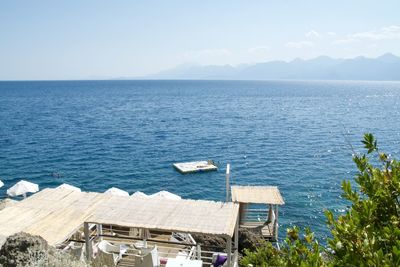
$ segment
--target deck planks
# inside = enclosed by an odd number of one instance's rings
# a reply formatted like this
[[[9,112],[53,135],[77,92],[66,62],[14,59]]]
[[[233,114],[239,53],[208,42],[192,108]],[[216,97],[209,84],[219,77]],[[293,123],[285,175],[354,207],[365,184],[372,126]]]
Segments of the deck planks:
[[[35,235],[39,235],[46,239],[50,245],[56,245],[62,242],[66,239],[78,229],[88,217],[92,215],[97,206],[103,201],[110,198],[109,195],[98,193],[88,193],[80,192],[64,189],[45,189],[11,207],[6,208],[0,212],[0,245],[5,241],[5,237],[23,231]]]
[[[180,173],[185,174],[198,172],[215,171],[219,168],[211,161],[197,161],[195,162],[175,163],[173,164],[174,168],[178,170]]]

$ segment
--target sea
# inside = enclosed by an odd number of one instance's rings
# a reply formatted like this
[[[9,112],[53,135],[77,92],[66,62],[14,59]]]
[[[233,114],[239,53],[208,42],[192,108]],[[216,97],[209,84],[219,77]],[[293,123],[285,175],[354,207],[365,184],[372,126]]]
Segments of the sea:
[[[337,215],[347,211],[349,204],[342,196],[341,183],[344,179],[354,181],[357,170],[352,160],[353,154],[366,152],[361,143],[364,133],[371,132],[377,137],[380,149],[395,157],[399,155],[400,144],[400,82],[320,81],[148,81],[111,80],[107,81],[40,81],[0,82],[0,178],[5,185],[0,191],[0,197],[6,197],[6,189],[22,179],[39,184],[41,189],[67,183],[88,191],[102,192],[111,187],[118,187],[131,193],[138,191],[151,194],[164,189],[189,199],[225,200],[225,164],[231,164],[231,183],[237,185],[278,185],[286,204],[280,208],[280,238],[284,237],[285,229],[294,225],[311,228],[322,242],[329,236],[324,210],[329,208]],[[173,169],[172,163],[210,159],[216,161],[220,170],[212,172],[183,175]]]

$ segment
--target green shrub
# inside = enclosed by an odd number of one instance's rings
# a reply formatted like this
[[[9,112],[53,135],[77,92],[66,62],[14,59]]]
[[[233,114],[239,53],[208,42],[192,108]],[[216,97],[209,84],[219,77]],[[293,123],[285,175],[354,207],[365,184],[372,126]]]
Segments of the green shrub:
[[[367,150],[367,155],[355,155],[353,159],[356,164],[358,169],[358,173],[355,180],[359,186],[358,190],[352,189],[350,182],[346,180],[341,184],[344,192],[343,197],[351,202],[351,207],[347,213],[335,219],[331,211],[326,211],[326,215],[328,219],[328,224],[331,230],[332,237],[329,241],[329,246],[334,252],[333,266],[400,266],[400,229],[399,225],[400,219],[399,194],[400,196],[400,163],[396,160],[392,159],[386,154],[379,151],[377,146],[377,142],[372,134],[365,134],[363,142]],[[380,166],[376,167],[371,163],[370,156],[375,156]]]
[[[314,235],[307,227],[304,232],[305,232],[301,237],[300,231],[298,227],[294,227],[287,230],[287,236],[280,250],[272,246],[272,244],[268,242],[264,243],[254,251],[245,250],[244,256],[240,262],[240,266],[258,266],[262,267],[271,266],[324,266],[324,262],[321,253],[321,248],[317,241],[314,239]]]
[[[244,256],[240,262],[240,266],[258,266],[262,267],[271,266],[282,266],[284,262],[281,251],[274,248],[271,243],[265,242],[261,245],[254,251],[247,249],[244,250]]]
[[[367,154],[361,155],[354,155],[353,159],[358,169],[355,181],[358,185],[357,189],[353,189],[349,181],[343,181],[342,186],[344,198],[351,202],[349,210],[343,215],[336,218],[330,210],[326,211],[327,223],[332,236],[328,241],[328,249],[321,247],[313,237],[313,233],[306,228],[304,236],[300,238],[300,233],[297,227],[288,230],[286,238],[281,250],[278,250],[268,243],[262,245],[254,251],[245,251],[245,255],[240,262],[241,266],[400,266],[400,163],[386,154],[379,151],[376,140],[372,134],[365,134],[362,142],[367,150]],[[375,167],[370,161],[377,162]],[[371,159],[374,155],[376,159]]]

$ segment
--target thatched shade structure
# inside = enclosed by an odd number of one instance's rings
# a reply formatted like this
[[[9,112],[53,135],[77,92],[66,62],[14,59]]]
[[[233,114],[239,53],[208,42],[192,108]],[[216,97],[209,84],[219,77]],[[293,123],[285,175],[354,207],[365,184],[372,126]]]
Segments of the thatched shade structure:
[[[273,241],[278,240],[278,206],[284,204],[284,201],[277,186],[231,186],[231,197],[232,201],[240,205],[240,220],[239,224],[241,228],[247,228],[258,233],[266,239]],[[254,206],[259,207],[261,203],[262,208],[254,208]]]

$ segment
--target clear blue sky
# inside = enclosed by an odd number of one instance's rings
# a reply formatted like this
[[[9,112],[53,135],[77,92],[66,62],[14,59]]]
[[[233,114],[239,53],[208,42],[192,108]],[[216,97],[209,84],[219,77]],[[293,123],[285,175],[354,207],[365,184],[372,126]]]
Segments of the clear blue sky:
[[[346,58],[362,55],[372,57],[388,52],[400,55],[400,1],[341,0],[331,1],[314,0],[290,1],[235,1],[231,0],[221,1],[192,1],[188,0],[150,1],[17,1],[1,0],[0,5],[0,80],[43,79],[79,79],[129,77],[145,75],[186,63],[211,64],[230,64],[234,65],[274,60],[290,60],[297,57],[310,58],[321,55]]]

